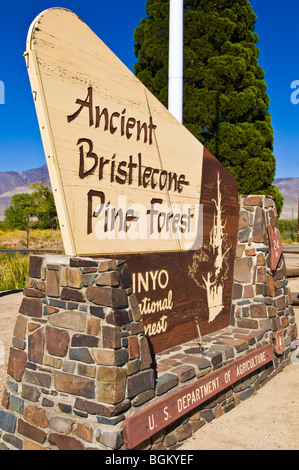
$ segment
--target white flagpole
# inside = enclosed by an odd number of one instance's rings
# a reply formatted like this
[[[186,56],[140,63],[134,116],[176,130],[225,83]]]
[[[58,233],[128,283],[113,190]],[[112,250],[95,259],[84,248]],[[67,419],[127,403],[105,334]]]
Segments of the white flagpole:
[[[170,0],[169,36],[169,75],[168,84],[169,88],[168,95],[168,110],[176,117],[178,121],[182,123],[183,119],[183,22],[184,0]]]

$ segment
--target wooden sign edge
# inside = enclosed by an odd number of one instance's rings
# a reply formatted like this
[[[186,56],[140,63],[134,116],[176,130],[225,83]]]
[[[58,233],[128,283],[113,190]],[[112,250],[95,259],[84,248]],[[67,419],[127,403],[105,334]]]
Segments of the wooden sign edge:
[[[123,423],[123,433],[125,449],[133,449],[139,444],[169,425],[184,415],[246,376],[262,367],[273,360],[274,357],[273,344],[268,344],[250,352],[201,378],[187,385],[127,418]],[[182,403],[183,398],[189,396],[191,392],[222,377],[221,384],[205,397],[197,401],[190,406],[185,406]],[[227,375],[232,367],[236,369],[243,363],[262,353],[266,355],[266,360],[262,363],[249,368],[249,370],[240,377],[235,376],[232,380],[224,380],[225,373]],[[164,412],[164,422],[158,425],[154,425],[153,411],[158,409],[162,413]],[[181,409],[175,417],[170,417],[169,406],[181,399],[180,405]],[[147,418],[149,426],[144,426],[144,423]],[[143,425],[145,430],[139,428]]]
[[[77,254],[68,213],[65,194],[58,163],[52,130],[41,77],[37,59],[33,44],[33,35],[39,21],[50,9],[46,9],[39,14],[32,22],[28,31],[26,45],[26,50],[24,55],[35,107],[38,122],[42,140],[47,166],[49,172],[52,189],[59,219],[62,236],[64,243],[65,252],[70,256],[77,256]]]

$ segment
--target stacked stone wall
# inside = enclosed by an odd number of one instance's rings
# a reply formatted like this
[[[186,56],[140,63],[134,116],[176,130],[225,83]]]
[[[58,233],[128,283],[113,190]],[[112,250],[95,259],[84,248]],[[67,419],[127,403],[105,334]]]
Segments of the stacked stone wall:
[[[8,379],[0,413],[0,426],[4,448],[31,449],[56,448],[61,449],[85,449],[94,445],[100,448],[118,448],[122,443],[121,422],[135,395],[145,390],[153,395],[154,383],[154,372],[151,367],[151,358],[136,298],[132,292],[130,275],[124,262],[113,260],[97,260],[78,258],[32,256],[30,262],[29,275],[14,330],[8,365]]]
[[[258,329],[264,331],[264,337],[273,342],[274,335],[277,331],[282,330],[286,349],[284,355],[289,358],[296,353],[297,345],[297,330],[290,292],[288,288],[286,263],[283,254],[281,257],[275,270],[271,270],[271,257],[267,226],[271,226],[280,238],[276,207],[273,199],[265,196],[245,196],[240,198],[240,209],[239,228],[235,264],[235,280],[233,291],[232,324],[243,328]]]

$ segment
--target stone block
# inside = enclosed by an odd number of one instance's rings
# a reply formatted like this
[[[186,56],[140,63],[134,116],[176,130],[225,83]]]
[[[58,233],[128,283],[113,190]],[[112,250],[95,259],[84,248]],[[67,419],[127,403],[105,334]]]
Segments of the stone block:
[[[99,365],[120,366],[125,364],[128,360],[128,353],[126,349],[122,348],[123,349],[112,350],[114,349],[93,349],[92,352],[93,357],[96,363]]]
[[[8,443],[14,447],[18,450],[23,450],[23,443],[22,439],[18,438],[17,436],[9,434],[4,434],[3,436],[3,440]]]
[[[242,284],[234,283],[233,288],[233,294],[232,298],[234,299],[238,299],[242,298],[243,288]]]
[[[33,278],[41,278],[41,272],[44,258],[39,256],[32,256],[30,257],[29,270],[29,276]]]
[[[238,231],[242,230],[252,225],[252,215],[247,211],[242,210],[240,211],[239,220]]]
[[[146,391],[153,389],[155,385],[154,382],[154,371],[151,369],[138,373],[132,376],[128,377],[127,384],[127,394],[128,398],[132,398]],[[176,377],[177,381],[179,379]]]
[[[130,272],[128,267],[126,263],[123,263],[118,269],[119,274],[120,278],[120,285],[123,289],[127,289],[131,287],[132,285],[132,280]]]
[[[161,395],[167,391],[174,387],[178,384],[179,380],[177,375],[169,373],[166,373],[159,377],[156,384],[156,393],[157,395]]]
[[[42,301],[39,299],[32,298],[28,298],[24,297],[22,300],[21,307],[20,305],[19,313],[29,316],[39,318],[43,317],[42,316]]]
[[[140,362],[141,360],[141,370],[145,370],[150,368],[153,361],[153,360],[151,356],[150,349],[147,337],[146,336],[142,336],[139,340]]]
[[[25,339],[25,336],[27,328],[27,318],[24,317],[20,315],[17,318],[14,329],[13,334],[13,336],[15,336],[22,339]]]
[[[266,226],[265,219],[265,214],[261,207],[257,207],[256,210],[253,228],[252,239],[253,242],[258,243],[264,243],[262,244],[267,245],[269,244]]]
[[[90,313],[95,316],[99,318],[105,319],[105,311],[103,307],[93,306],[91,304],[90,309]]]
[[[50,373],[37,371],[26,369],[25,374],[25,378],[27,382],[46,388],[50,388],[51,384],[51,379],[52,377]]]
[[[245,287],[244,285],[244,289],[243,298],[246,299],[253,298],[254,296],[253,286],[251,285],[246,285]]]
[[[18,423],[18,432],[28,438],[39,443],[40,444],[44,443],[45,440],[47,435],[44,431],[24,421],[23,419],[19,418]]]
[[[141,366],[140,359],[136,359],[129,361],[127,364],[127,374],[130,375],[135,374],[135,373],[140,371],[141,370]]]
[[[66,286],[73,288],[80,289],[83,287],[83,273],[81,269],[72,267],[68,267],[70,268],[64,268],[63,272],[61,269],[60,279],[61,285]]]
[[[24,400],[21,398],[12,394],[11,393],[9,400],[9,409],[18,413],[24,414]]]
[[[91,443],[93,438],[93,431],[92,426],[86,423],[80,423],[78,424],[77,424],[73,431],[73,434],[83,440],[89,443]]]
[[[262,304],[251,304],[250,307],[250,314],[251,318],[267,318],[267,309],[266,305],[261,303]]]
[[[90,258],[80,258],[76,257],[74,258],[70,258],[70,267],[74,267],[79,268],[79,267],[86,268],[84,267],[94,268],[98,268],[99,262],[94,260]]]
[[[96,281],[96,285],[99,286],[108,286],[115,287],[119,286],[119,273],[116,271],[110,271],[106,272],[100,273]]]
[[[89,364],[93,364],[94,362],[94,360],[91,354],[89,349],[87,348],[81,347],[83,348],[78,347],[80,348],[70,348],[69,351],[69,358],[72,360],[83,362]]]
[[[39,399],[41,394],[38,388],[24,383],[22,385],[22,390],[21,394],[22,398],[33,402],[37,402]]]
[[[132,317],[129,309],[113,309],[115,310],[111,310],[106,316],[106,319],[107,323],[115,325],[120,326],[130,323],[132,319]]]
[[[55,370],[54,373],[54,385],[57,390],[63,392],[88,398],[95,398],[95,381],[84,377],[69,374]]]
[[[59,297],[60,292],[59,281],[58,273],[55,271],[51,270],[47,270],[46,279],[46,292],[47,296],[52,297]]]
[[[177,439],[178,442],[182,441],[191,437],[192,435],[192,426],[190,422],[188,422],[178,427],[176,431]]]
[[[59,434],[55,433],[50,433],[48,439],[50,443],[51,444],[55,446],[60,450],[68,451],[79,450],[84,450],[84,445],[78,440],[72,437]]]
[[[15,380],[19,383],[22,379],[27,359],[27,353],[24,351],[13,348],[11,348],[8,363],[7,373]]]
[[[117,349],[121,347],[120,327],[108,326],[103,326],[102,329],[102,334],[103,348],[108,348]]]
[[[98,336],[100,332],[101,324],[101,323],[100,319],[92,316],[91,316],[87,318],[86,331],[86,333],[94,336]]]
[[[123,400],[122,402],[115,405],[111,404],[105,405],[101,403],[88,401],[81,398],[77,398],[75,404],[75,408],[83,411],[89,413],[87,414],[96,415],[111,417],[123,413],[129,409],[131,404],[130,400]]]
[[[10,433],[14,433],[15,431],[17,418],[16,417],[13,413],[0,409],[0,429],[2,429],[2,430]]]
[[[251,234],[251,228],[247,227],[239,232],[237,236],[237,239],[239,243],[243,243],[248,242],[250,234]]]
[[[154,389],[152,389],[141,393],[132,399],[132,402],[133,406],[137,407],[140,406],[150,400],[155,396],[155,392]]]
[[[71,345],[71,346],[76,347],[97,347],[99,342],[99,338],[96,337],[96,336],[84,334],[74,334],[72,338]]]
[[[47,291],[46,290],[46,283],[43,281],[36,281],[35,284],[34,288],[43,292]]]
[[[23,444],[23,450],[28,451],[47,451],[50,449],[47,447],[45,447],[31,441],[24,439]]]
[[[266,268],[264,267],[258,267],[256,275],[256,282],[259,283],[266,283],[267,281],[267,275]]]
[[[49,317],[49,322],[54,326],[82,332],[85,331],[86,319],[86,313],[74,311],[70,310],[71,311],[67,311],[60,313],[54,314]]]
[[[24,419],[28,422],[33,425],[41,428],[45,428],[48,427],[48,422],[45,411],[41,408],[37,408],[37,406],[35,405],[30,405],[26,407],[24,414]]]
[[[259,328],[259,325],[257,320],[246,318],[240,318],[242,319],[238,319],[237,322],[238,327],[242,328],[257,329]]]
[[[133,336],[128,338],[128,354],[129,360],[139,358],[140,352],[139,354],[139,349],[138,338],[135,336]]]
[[[31,334],[30,334],[28,338],[28,358],[30,362],[36,363],[43,364],[44,346],[45,341],[44,336],[44,328],[40,328]]]
[[[127,297],[126,291],[123,289],[111,287],[98,287],[92,286],[87,288],[86,293],[88,300],[98,305],[101,305],[109,307],[120,308],[125,308],[128,306]]]
[[[201,357],[192,356],[190,355],[180,361],[181,362],[185,364],[192,364],[196,366],[199,370],[203,370],[210,367],[211,365],[210,361],[208,359]]]
[[[97,375],[97,399],[102,402],[107,403],[115,404],[125,399],[125,393],[127,372],[125,368],[100,366],[99,365]]]
[[[63,434],[70,434],[71,431],[74,424],[74,420],[56,415],[57,416],[52,416],[49,420],[49,428]]]
[[[45,298],[45,293],[39,290],[31,288],[25,288],[23,291],[23,295],[27,297]]]
[[[132,312],[133,316],[135,322],[141,321],[141,313],[137,299],[135,294],[133,292],[128,298],[129,306]]]
[[[54,328],[46,325],[46,348],[49,354],[60,357],[65,357],[67,352],[70,339],[70,337],[67,331],[62,329]]]
[[[116,270],[118,266],[118,264],[116,260],[112,259],[100,259],[102,260],[98,260],[98,271],[101,272],[112,270]]]
[[[274,302],[275,307],[279,310],[283,310],[285,309],[287,305],[286,304],[285,296],[281,296],[277,298],[276,298]]]
[[[79,362],[77,370],[78,375],[82,375],[87,377],[94,378],[96,377],[96,366],[84,364],[80,364]]]
[[[263,202],[262,197],[263,196],[254,196],[255,195],[251,196],[245,197],[243,199],[243,205],[244,207],[253,206],[257,206],[262,207]]]
[[[61,293],[61,299],[64,300],[68,300],[78,302],[85,302],[86,300],[84,293],[82,291],[71,288],[65,287],[63,287]]]
[[[250,283],[251,281],[251,273],[253,262],[252,263],[252,258],[245,257],[243,258],[237,258],[235,261],[235,266],[234,273],[235,281],[245,283]]]

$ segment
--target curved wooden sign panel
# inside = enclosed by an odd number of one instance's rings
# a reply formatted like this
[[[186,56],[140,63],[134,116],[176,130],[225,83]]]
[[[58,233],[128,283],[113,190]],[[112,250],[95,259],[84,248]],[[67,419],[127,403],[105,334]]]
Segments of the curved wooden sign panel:
[[[144,323],[154,351],[157,352],[197,336],[196,317],[202,334],[229,324],[231,301],[233,267],[238,219],[237,186],[232,176],[183,125],[179,123],[92,31],[71,11],[60,8],[52,8],[42,13],[34,20],[29,31],[25,56],[62,233],[66,254],[86,256],[117,256],[126,260],[132,273],[134,288],[143,316]]]

